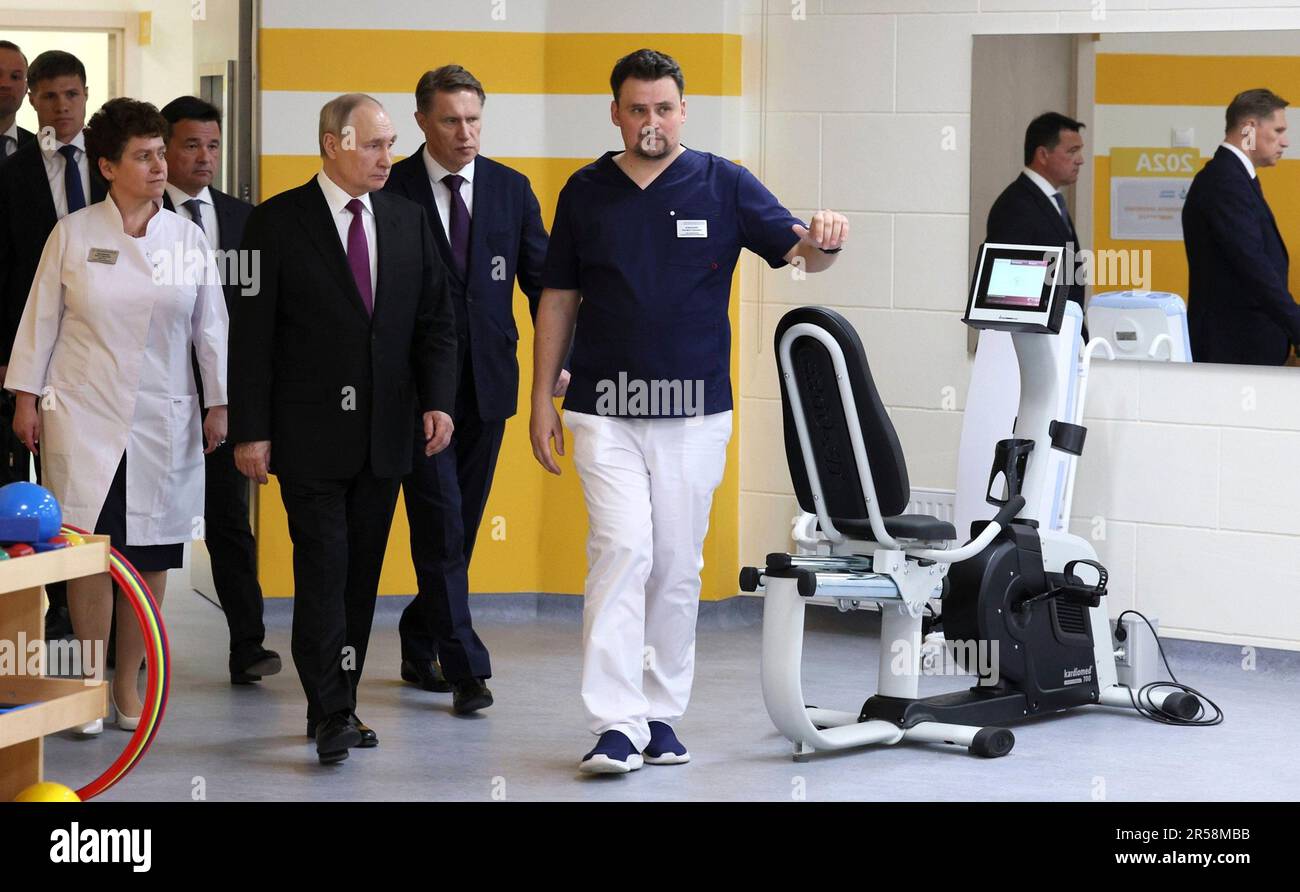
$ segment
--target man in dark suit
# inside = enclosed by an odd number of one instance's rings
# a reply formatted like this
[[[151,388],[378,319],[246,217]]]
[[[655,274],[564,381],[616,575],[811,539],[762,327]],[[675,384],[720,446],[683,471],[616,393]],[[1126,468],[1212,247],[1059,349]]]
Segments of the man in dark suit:
[[[225,442],[205,457],[205,493],[204,534],[217,595],[225,615],[230,634],[229,669],[232,684],[250,684],[281,670],[280,654],[264,647],[263,598],[257,577],[256,544],[249,524],[249,482],[234,465],[233,446]],[[228,275],[223,285],[228,311],[232,309],[241,284],[239,275],[230,276],[231,258],[237,257],[251,205],[212,187],[221,156],[221,113],[214,105],[193,96],[182,96],[165,105],[161,112],[169,125],[166,153],[168,180],[163,199],[164,207],[196,222],[223,260],[217,267]]]
[[[33,134],[17,125],[16,117],[27,89],[27,59],[17,45],[7,40],[0,40],[0,166],[20,147],[35,138]]]
[[[0,167],[22,146],[34,140],[33,134],[17,125],[17,115],[27,91],[27,60],[19,47],[8,40],[0,40]],[[11,430],[14,411],[14,397],[6,390],[0,393],[0,460],[0,484],[28,478],[27,450]],[[66,606],[53,608],[51,619],[56,620],[62,615],[66,615]],[[65,630],[59,627],[55,633]],[[65,619],[61,626],[68,625]],[[50,624],[60,626],[57,621]]]
[[[425,454],[435,454],[450,443],[456,383],[455,321],[443,269],[420,206],[380,191],[388,177],[395,131],[381,104],[367,95],[346,93],[322,107],[319,130],[322,171],[314,178],[257,206],[248,218],[241,250],[260,252],[258,292],[236,295],[230,348],[230,434],[239,471],[261,483],[277,473],[292,541],[295,588],[292,653],[308,702],[308,730],[323,764],[345,760],[349,747],[377,745],[377,736],[356,717],[356,689],[362,673],[384,553],[401,478],[410,470],[417,401]]]
[[[1279,366],[1287,361],[1292,345],[1300,345],[1300,310],[1288,289],[1289,255],[1259,182],[1258,169],[1275,165],[1288,145],[1285,101],[1267,89],[1253,89],[1237,95],[1227,109],[1225,140],[1194,178],[1181,215],[1189,272],[1188,321],[1193,361]]]
[[[106,197],[107,187],[97,168],[88,164],[83,133],[88,92],[83,64],[73,55],[60,51],[48,51],[35,58],[28,69],[29,98],[45,138],[26,141],[0,169],[0,381],[7,366],[14,338],[46,240],[60,218]]]
[[[535,315],[547,245],[539,205],[525,176],[477,153],[485,93],[478,79],[459,65],[449,65],[423,74],[416,88],[416,120],[427,140],[420,150],[395,165],[386,188],[422,205],[447,270],[457,318],[459,383],[452,448],[429,458],[423,455],[423,443],[415,442],[414,468],[402,483],[419,592],[401,616],[402,678],[429,691],[454,691],[453,711],[463,716],[492,704],[492,694],[483,681],[492,675],[488,650],[473,629],[469,604],[468,569],[508,418],[516,413],[519,376],[516,349],[518,336],[512,308],[516,278]]]
[[[46,241],[60,218],[105,198],[108,188],[97,167],[90,164],[85,149],[84,127],[88,92],[84,66],[73,54],[52,50],[38,55],[27,68],[28,98],[37,115],[41,138],[21,141],[14,153],[0,167],[0,383],[3,383],[16,333]],[[50,604],[46,619],[46,634],[53,639],[72,633],[83,605],[67,602],[65,585],[57,583],[47,587]],[[10,437],[0,459],[0,483],[29,479],[29,451],[18,441]],[[0,423],[11,428],[13,405],[0,407]],[[42,475],[38,456],[35,465],[38,481]],[[6,65],[12,83],[12,57]]]
[[[986,241],[992,243],[1022,244],[1064,247],[1069,298],[1083,309],[1085,286],[1078,237],[1062,189],[1075,184],[1084,161],[1082,131],[1085,125],[1056,112],[1047,112],[1034,119],[1027,128],[1024,144],[1024,170],[996,199],[987,217]]]

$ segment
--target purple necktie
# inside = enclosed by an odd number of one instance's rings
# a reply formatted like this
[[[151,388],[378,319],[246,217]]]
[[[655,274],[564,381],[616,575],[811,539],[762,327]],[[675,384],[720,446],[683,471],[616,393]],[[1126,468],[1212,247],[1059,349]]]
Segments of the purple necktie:
[[[348,231],[347,246],[348,262],[358,290],[368,315],[373,315],[373,292],[371,283],[369,253],[362,217],[364,206],[360,199],[354,198],[345,206],[353,215]]]
[[[455,174],[449,174],[441,180],[450,189],[448,239],[454,261],[462,278],[466,274],[469,243],[469,211],[459,190],[465,178]]]

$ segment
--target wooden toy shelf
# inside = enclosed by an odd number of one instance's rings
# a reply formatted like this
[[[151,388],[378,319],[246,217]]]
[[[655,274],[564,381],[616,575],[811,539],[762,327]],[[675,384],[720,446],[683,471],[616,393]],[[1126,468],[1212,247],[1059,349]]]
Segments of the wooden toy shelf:
[[[83,724],[107,715],[107,683],[55,678],[28,674],[29,643],[44,640],[43,586],[51,583],[108,572],[109,537],[91,534],[82,545],[0,561],[0,647],[12,649],[13,661],[0,676],[0,705],[32,704],[0,715],[0,803],[10,801],[25,788],[43,779],[43,736]]]

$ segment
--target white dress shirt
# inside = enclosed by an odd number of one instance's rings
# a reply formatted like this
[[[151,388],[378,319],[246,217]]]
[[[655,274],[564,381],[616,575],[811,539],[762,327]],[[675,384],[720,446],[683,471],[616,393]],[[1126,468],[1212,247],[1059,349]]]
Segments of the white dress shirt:
[[[64,176],[66,160],[58,150],[65,144],[61,143],[52,149],[42,146],[41,151],[56,212],[57,219],[61,219],[68,214],[67,197]],[[79,132],[69,143],[78,149],[77,162],[81,177],[83,192],[87,205],[91,204],[89,162],[85,149],[84,130]]]
[[[169,182],[165,186],[166,193],[170,198],[175,211],[184,218],[190,219],[190,210],[184,206],[187,201],[194,199],[200,202],[201,226],[213,250],[218,250],[220,245],[219,226],[211,194],[208,188],[204,187],[196,196],[192,196]]]
[[[346,207],[353,197],[331,180],[322,170],[317,176],[317,180],[332,214],[345,254],[347,253],[348,235],[353,215]],[[377,247],[375,220],[369,193],[358,196],[364,207],[362,219],[368,254],[372,295],[377,297]]]
[[[450,237],[449,220],[451,198],[450,189],[441,179],[452,173],[440,165],[430,154],[426,145],[420,150],[432,186],[435,203],[443,229],[444,234]],[[476,161],[471,161],[456,173],[465,179],[460,186],[460,193],[472,220],[473,206],[473,181]]]
[[[6,156],[11,155],[17,150],[18,131],[18,127],[16,119],[6,132],[0,136],[0,149],[6,153]]]
[[[1254,164],[1246,154],[1238,147],[1228,142],[1224,142],[1219,145],[1228,149],[1232,152],[1240,159],[1249,175],[1252,180],[1256,179],[1257,173]]]
[[[1044,177],[1036,171],[1026,167],[1023,172],[1048,198],[1056,206],[1055,196],[1060,190],[1056,188]]]

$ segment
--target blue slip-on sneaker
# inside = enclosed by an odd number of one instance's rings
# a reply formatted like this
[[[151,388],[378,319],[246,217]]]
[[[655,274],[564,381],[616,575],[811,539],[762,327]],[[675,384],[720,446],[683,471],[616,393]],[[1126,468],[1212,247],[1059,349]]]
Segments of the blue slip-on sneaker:
[[[665,765],[682,764],[690,762],[690,756],[684,745],[678,740],[671,726],[663,722],[649,721],[651,740],[644,751],[644,761],[649,764]]]
[[[620,731],[611,730],[603,733],[594,748],[584,756],[579,768],[582,772],[592,774],[621,774],[640,769],[643,764],[643,759],[633,746],[629,738]]]

